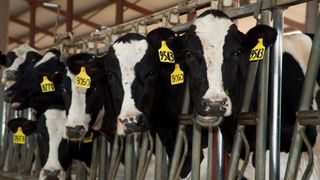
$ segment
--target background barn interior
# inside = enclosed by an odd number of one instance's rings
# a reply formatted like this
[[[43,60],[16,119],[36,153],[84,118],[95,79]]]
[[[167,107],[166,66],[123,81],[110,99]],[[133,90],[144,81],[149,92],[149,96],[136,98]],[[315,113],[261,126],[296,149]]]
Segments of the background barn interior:
[[[45,1],[37,0],[0,0],[0,21],[2,24],[0,31],[0,48],[4,53],[24,43],[28,43],[38,50],[44,50],[54,45],[54,38],[57,16],[57,8],[42,5],[46,2],[59,5],[58,9],[59,13],[57,27],[58,25],[57,34],[63,34],[66,32],[72,32],[75,37],[88,35],[96,30],[97,27],[102,25],[107,27],[111,27],[139,18],[148,16],[152,14],[188,1],[182,0],[89,0],[49,0]],[[298,30],[309,33],[313,33],[315,28],[318,6],[318,2],[313,0],[307,3],[302,3],[297,5],[291,6],[284,11],[285,16],[284,21],[284,31],[289,33]],[[238,27],[242,32],[246,32],[250,28],[255,25],[256,21],[252,16],[237,20]],[[194,14],[190,13],[179,17],[179,23],[183,24],[193,19]],[[243,6],[257,1],[240,0],[233,3],[233,7]],[[160,22],[147,26],[147,32],[157,27],[161,27],[163,24]],[[2,124],[0,130],[0,151],[1,148],[5,122],[0,121]],[[197,15],[209,8],[208,6],[196,11]],[[232,7],[223,7],[230,10]],[[173,22],[170,26],[175,26]]]

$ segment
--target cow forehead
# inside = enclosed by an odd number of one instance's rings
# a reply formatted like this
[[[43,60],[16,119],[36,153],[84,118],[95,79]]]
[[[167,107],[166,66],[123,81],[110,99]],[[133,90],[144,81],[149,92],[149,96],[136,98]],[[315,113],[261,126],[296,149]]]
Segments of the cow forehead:
[[[45,54],[41,60],[36,63],[34,67],[36,67],[42,64],[47,62],[51,59],[55,57],[55,54],[51,52],[49,52]]]

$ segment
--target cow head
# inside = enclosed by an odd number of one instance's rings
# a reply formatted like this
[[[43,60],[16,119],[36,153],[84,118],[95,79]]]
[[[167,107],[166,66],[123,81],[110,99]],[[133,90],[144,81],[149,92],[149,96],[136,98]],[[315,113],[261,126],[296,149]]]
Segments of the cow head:
[[[4,92],[5,99],[10,102],[12,107],[16,109],[23,109],[28,107],[32,107],[37,110],[41,109],[44,110],[50,105],[57,103],[63,103],[61,96],[58,95],[58,86],[61,82],[63,77],[65,74],[65,68],[63,64],[59,60],[60,52],[56,50],[49,50],[39,62],[35,64],[34,68],[27,73],[26,73],[17,80],[15,84],[14,84]],[[51,92],[43,92],[41,85],[45,77],[54,84],[55,90]]]
[[[273,28],[263,25],[258,25],[251,29],[246,35],[240,32],[227,15],[220,11],[214,10],[209,10],[200,15],[195,21],[193,25],[186,34],[185,50],[186,62],[190,71],[190,90],[191,98],[195,106],[195,113],[204,118],[217,115],[222,116],[229,116],[233,113],[238,111],[240,100],[246,77],[250,51],[258,42],[258,38],[263,38],[263,43],[265,48],[275,41],[276,37],[276,32]]]
[[[105,73],[104,66],[105,56],[100,58],[92,54],[86,53],[81,53],[68,57],[67,61],[67,74],[61,86],[62,88],[63,98],[66,106],[67,120],[64,136],[66,138],[75,141],[81,140],[92,124],[96,121],[97,117],[100,117],[99,113],[100,114],[104,115],[105,107],[103,106],[105,97],[102,96],[105,89],[104,75]],[[77,75],[84,71],[90,78],[90,80],[82,79],[77,78]],[[88,87],[80,87],[77,82],[83,81],[84,85],[87,83]]]
[[[184,71],[184,76],[188,74],[183,59],[183,51],[181,38],[176,36],[172,30],[165,28],[158,28],[148,33],[146,38],[150,47],[145,56],[135,67],[135,78],[132,87],[132,94],[137,108],[145,114],[154,127],[158,123],[163,123],[164,119],[162,122],[155,122],[155,118],[150,117],[156,114],[163,114],[163,112],[169,112],[170,116],[180,114],[181,105],[176,103],[182,102],[177,99],[184,97],[183,94],[178,92],[184,92],[184,83],[175,85],[171,85],[170,78],[171,73],[175,70],[175,64],[179,64],[182,71]],[[168,63],[160,62],[158,50],[162,45],[162,41],[166,41],[167,46],[174,52],[175,63]]]
[[[65,179],[65,172],[71,164],[71,159],[66,165],[66,157],[69,158],[70,154],[59,146],[61,146],[63,130],[64,124],[66,120],[65,111],[61,109],[48,109],[36,122],[32,121],[22,118],[18,118],[8,121],[7,125],[13,132],[17,131],[18,127],[21,127],[23,133],[28,136],[36,132],[38,136],[37,142],[39,146],[40,162],[42,168],[40,172],[39,179],[43,180],[46,179],[54,179],[61,180]]]
[[[2,65],[6,68],[3,71],[1,80],[2,82],[6,87],[7,88],[11,86],[15,83],[16,79],[20,77],[26,72],[32,68],[42,57],[42,55],[37,52],[37,51],[27,44],[24,44],[14,49],[8,53],[6,57],[3,54],[1,57],[0,65]]]
[[[129,133],[137,131],[142,131],[147,125],[143,123],[145,122],[143,119],[142,113],[136,106],[133,98],[132,85],[133,81],[135,78],[135,67],[138,62],[145,58],[145,56],[148,50],[148,44],[144,37],[141,35],[133,33],[129,33],[119,38],[110,48],[107,55],[106,69],[108,84],[109,84],[112,101],[115,112],[118,116],[118,126],[117,130],[118,134],[122,135],[125,133]]]

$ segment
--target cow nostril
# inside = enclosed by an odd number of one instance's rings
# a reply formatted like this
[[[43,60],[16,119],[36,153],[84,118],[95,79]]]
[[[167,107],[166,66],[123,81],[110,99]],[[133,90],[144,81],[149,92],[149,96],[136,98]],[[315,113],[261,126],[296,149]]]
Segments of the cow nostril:
[[[70,138],[82,138],[85,132],[85,130],[84,126],[77,126],[73,127],[67,126],[66,129],[66,135]]]
[[[57,178],[60,172],[60,170],[50,170],[44,169],[44,173],[46,177],[47,175],[48,179],[56,180],[55,179],[59,180],[57,179],[59,178]]]

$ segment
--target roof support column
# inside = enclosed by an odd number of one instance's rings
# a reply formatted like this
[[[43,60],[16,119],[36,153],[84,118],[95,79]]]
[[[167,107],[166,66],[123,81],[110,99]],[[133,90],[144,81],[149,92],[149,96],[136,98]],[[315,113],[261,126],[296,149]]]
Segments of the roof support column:
[[[123,21],[123,14],[124,0],[117,0],[116,3],[116,24],[121,24]]]
[[[0,22],[2,27],[0,29],[0,49],[2,52],[6,52],[8,41],[8,33],[9,15],[9,0],[1,0],[0,3]]]
[[[30,10],[30,22],[29,39],[29,43],[33,48],[35,44],[36,25],[36,4],[31,1],[27,1],[29,2]]]
[[[318,15],[319,5],[318,1],[316,0],[311,1],[307,2],[306,10],[305,25],[305,31],[303,32],[310,33],[314,33],[315,31],[316,23]]]
[[[74,1],[72,0],[67,0],[67,10],[66,29],[67,32],[72,32],[73,28],[73,7]]]

